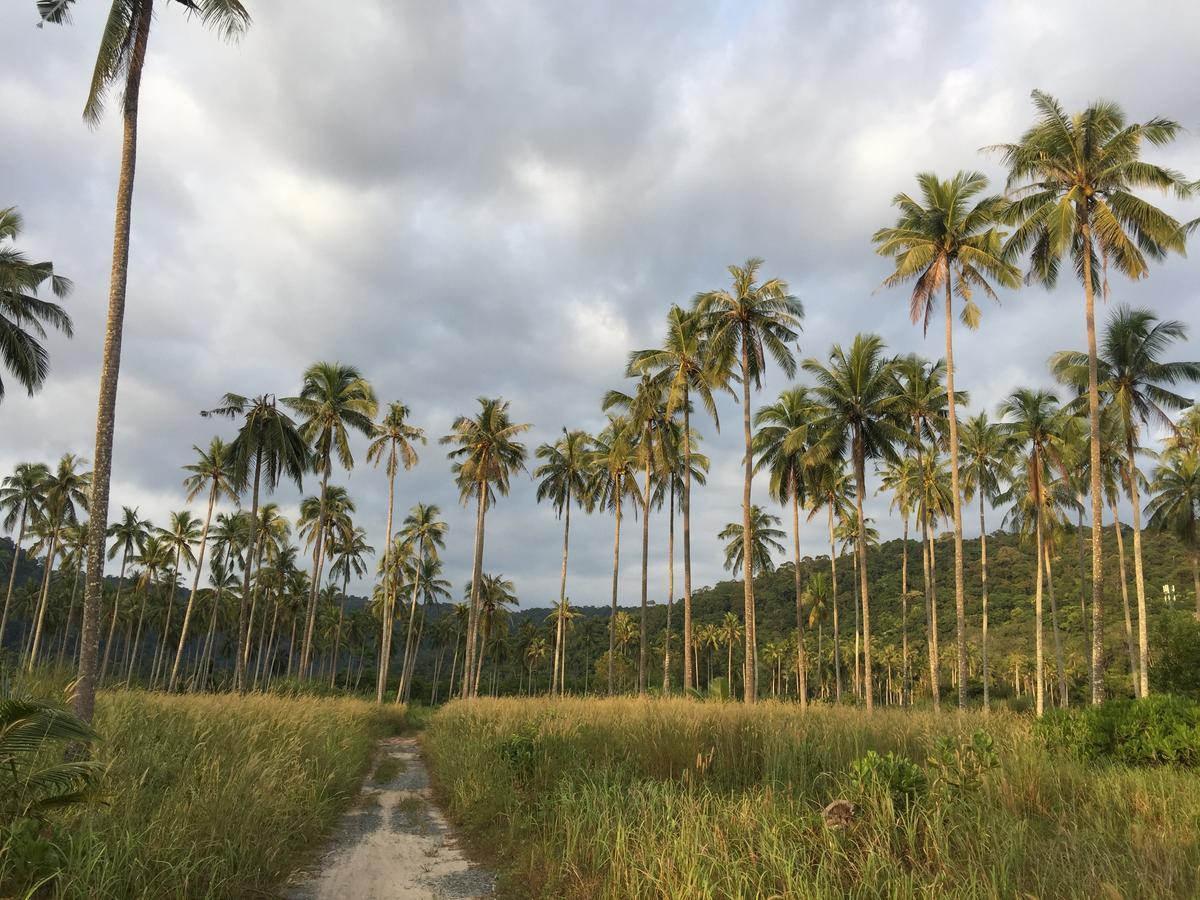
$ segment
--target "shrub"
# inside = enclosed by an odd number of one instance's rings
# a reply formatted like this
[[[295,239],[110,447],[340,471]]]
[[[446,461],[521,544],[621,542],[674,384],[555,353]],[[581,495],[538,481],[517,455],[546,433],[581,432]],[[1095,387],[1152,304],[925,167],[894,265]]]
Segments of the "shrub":
[[[849,774],[853,785],[861,797],[868,799],[890,798],[893,806],[898,810],[905,811],[927,792],[929,785],[925,772],[909,758],[891,751],[883,755],[871,750],[866,755],[850,764]]]
[[[1049,748],[1072,752],[1084,759],[1095,761],[1109,760],[1135,766],[1170,765],[1193,767],[1200,765],[1200,704],[1185,698],[1168,695],[1157,695],[1141,700],[1114,700],[1078,712],[1061,710],[1054,711],[1036,724],[1037,731]]]
[[[928,764],[937,772],[934,784],[953,793],[968,793],[976,791],[982,786],[985,776],[999,765],[999,760],[994,748],[994,742],[990,735],[981,730],[974,732],[968,740],[963,741],[947,735],[937,739]]]
[[[1200,624],[1191,613],[1176,612],[1165,615],[1155,629],[1156,637],[1155,652],[1152,657],[1152,680],[1158,689],[1169,693],[1194,697],[1200,696]]]

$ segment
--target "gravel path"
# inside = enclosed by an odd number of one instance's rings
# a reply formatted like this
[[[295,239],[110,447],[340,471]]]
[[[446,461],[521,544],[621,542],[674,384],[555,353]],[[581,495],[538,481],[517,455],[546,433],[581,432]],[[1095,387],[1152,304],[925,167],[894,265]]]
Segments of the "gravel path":
[[[428,775],[414,737],[400,737],[383,741],[378,762],[355,807],[345,817],[316,870],[296,877],[284,896],[292,900],[411,900],[422,898],[483,898],[494,896],[493,875],[472,864],[457,844],[453,830],[432,800]]]

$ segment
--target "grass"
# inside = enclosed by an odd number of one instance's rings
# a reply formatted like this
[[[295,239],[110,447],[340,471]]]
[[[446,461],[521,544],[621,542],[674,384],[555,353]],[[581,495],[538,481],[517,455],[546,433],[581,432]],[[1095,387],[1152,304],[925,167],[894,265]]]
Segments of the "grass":
[[[1092,767],[1071,758],[1051,756],[1033,736],[1027,719],[1007,714],[958,714],[818,708],[803,715],[793,706],[765,702],[751,709],[737,704],[624,700],[484,700],[452,703],[433,717],[423,741],[436,780],[453,816],[501,870],[501,888],[510,896],[627,898],[632,897],[1200,897],[1200,776],[1177,770]],[[993,735],[1000,764],[975,792],[931,791],[905,810],[887,796],[864,795],[849,775],[850,764],[870,750],[901,753],[924,766],[939,735],[963,738],[980,728]],[[852,799],[859,808],[855,823],[841,831],[825,827],[821,809],[839,797]]]
[[[59,871],[36,895],[69,898],[177,897],[198,898],[270,896],[299,860],[329,830],[356,792],[380,737],[400,730],[404,711],[356,700],[223,695],[181,696],[119,691],[99,694],[95,725],[102,738],[93,751],[106,766],[103,803],[60,814],[49,837]],[[14,883],[15,865],[0,851],[0,896],[31,887]]]

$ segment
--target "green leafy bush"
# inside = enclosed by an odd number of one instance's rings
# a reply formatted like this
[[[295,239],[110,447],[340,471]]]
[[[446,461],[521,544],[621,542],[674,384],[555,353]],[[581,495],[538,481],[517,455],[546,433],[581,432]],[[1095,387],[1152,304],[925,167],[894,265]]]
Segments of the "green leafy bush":
[[[999,766],[999,760],[994,748],[994,741],[990,735],[981,730],[973,733],[968,740],[963,741],[947,735],[937,739],[928,761],[937,774],[934,781],[935,785],[954,794],[971,793],[979,789],[988,773]]]
[[[1194,767],[1200,765],[1200,704],[1185,698],[1169,695],[1158,695],[1142,700],[1115,700],[1079,711],[1055,710],[1045,716],[1036,726],[1037,731],[1050,749],[1069,751],[1090,761],[1112,761],[1134,766],[1171,765]]]
[[[929,786],[928,779],[923,769],[909,758],[891,751],[882,756],[873,750],[851,763],[849,772],[852,783],[859,795],[865,799],[889,798],[897,810],[905,811],[927,793]]]
[[[502,739],[498,747],[498,755],[511,770],[516,780],[522,784],[528,783],[532,778],[536,770],[539,748],[537,724],[530,722],[523,725],[513,733]]]

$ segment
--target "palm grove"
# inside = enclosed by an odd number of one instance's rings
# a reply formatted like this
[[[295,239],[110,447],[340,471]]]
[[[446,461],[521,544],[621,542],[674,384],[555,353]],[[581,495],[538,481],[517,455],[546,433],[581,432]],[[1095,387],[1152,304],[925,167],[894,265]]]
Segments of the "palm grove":
[[[394,505],[427,437],[403,402],[381,407],[372,386],[354,366],[322,361],[304,372],[294,395],[229,393],[204,415],[231,422],[231,433],[194,448],[184,483],[188,508],[155,527],[131,507],[111,516],[108,497],[137,141],[138,90],[152,20],[150,0],[114,3],[84,116],[97,122],[109,87],[123,87],[124,142],[92,472],[80,456],[20,464],[3,479],[0,502],[14,539],[5,577],[0,640],[26,667],[71,661],[79,670],[77,710],[88,718],[96,684],[121,681],[169,690],[266,689],[280,677],[406,700],[420,674],[430,701],[502,688],[559,692],[712,688],[724,648],[724,686],[751,702],[767,692],[796,698],[939,704],[946,674],[961,706],[977,683],[985,707],[999,675],[989,663],[988,512],[1001,510],[1005,529],[1032,558],[1032,692],[1037,709],[1071,700],[1054,571],[1073,541],[1079,553],[1080,616],[1088,619],[1086,681],[1091,702],[1103,699],[1109,665],[1127,668],[1129,690],[1142,697],[1151,691],[1150,624],[1142,525],[1188,554],[1200,616],[1200,416],[1182,391],[1200,377],[1200,364],[1169,359],[1187,335],[1183,324],[1119,305],[1097,326],[1095,296],[1107,294],[1109,268],[1137,280],[1168,253],[1183,253],[1189,229],[1138,194],[1148,188],[1187,198],[1195,188],[1182,175],[1142,159],[1144,149],[1172,142],[1180,126],[1163,118],[1133,124],[1109,101],[1069,116],[1049,95],[1034,92],[1035,121],[1015,142],[991,146],[1010,173],[1002,196],[977,172],[917,176],[917,193],[895,195],[896,220],[873,235],[876,251],[895,263],[883,288],[906,290],[914,325],[944,320],[945,357],[934,361],[893,353],[876,334],[860,334],[818,358],[797,355],[804,307],[758,258],[728,268],[728,282],[668,310],[662,345],[630,353],[625,383],[603,395],[604,425],[594,434],[568,429],[529,454],[507,400],[484,397],[443,436],[463,502],[475,512],[472,568],[462,604],[450,605],[441,559],[448,531],[434,504]],[[1060,351],[1048,363],[1062,389],[1016,388],[995,412],[963,416],[970,397],[955,380],[953,325],[980,326],[979,300],[1034,283],[1053,288],[1065,261],[1082,285],[1086,347]],[[740,406],[742,503],[725,529],[726,566],[741,576],[740,607],[699,622],[692,576],[692,509],[710,470],[701,432],[720,429],[716,397],[724,392]],[[71,334],[67,279],[17,249],[22,219],[13,208],[0,213],[0,338],[6,371],[32,395],[47,379],[46,326]],[[531,463],[537,493],[563,522],[560,591],[550,615],[514,623],[515,585],[485,568],[486,525]],[[588,614],[569,599],[572,512],[612,517],[612,589],[606,614]],[[388,496],[384,546],[374,549],[337,474],[352,469],[360,438]],[[873,477],[903,527],[898,591],[870,568],[880,549],[865,508]],[[761,639],[756,580],[773,573],[781,555],[795,620]],[[938,527],[949,525],[954,605],[953,641],[943,651],[938,637]],[[640,536],[641,597],[632,614],[619,608],[622,525]],[[236,38],[250,23],[240,3],[210,1],[182,4],[225,38]],[[979,512],[978,579],[968,584],[963,510],[975,502]],[[818,561],[801,555],[800,520],[825,520],[830,544]],[[270,498],[281,483],[316,485],[291,522]],[[900,634],[871,632],[883,582],[887,607],[900,606]],[[1105,512],[1117,542],[1119,592],[1105,579]],[[1142,470],[1148,428],[1168,433],[1153,473]],[[797,381],[769,403],[756,398],[770,370]],[[44,22],[66,24],[72,2],[38,2]],[[374,589],[365,606],[349,600],[349,583],[372,572]],[[666,548],[667,587],[649,584],[650,558]],[[1115,593],[1120,597],[1120,653],[1106,645]],[[909,635],[910,602],[924,614],[924,640]],[[1126,548],[1118,506],[1131,502],[1131,546]],[[587,661],[568,665],[578,642]]]

